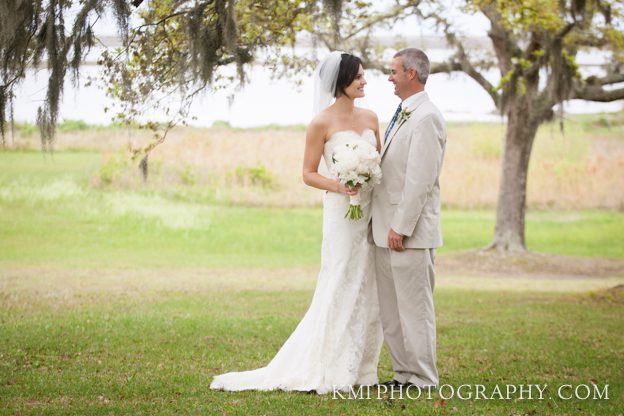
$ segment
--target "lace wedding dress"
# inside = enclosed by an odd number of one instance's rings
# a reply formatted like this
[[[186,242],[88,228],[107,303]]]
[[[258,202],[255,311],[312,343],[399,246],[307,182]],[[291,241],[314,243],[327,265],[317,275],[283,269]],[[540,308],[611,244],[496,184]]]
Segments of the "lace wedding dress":
[[[324,196],[322,254],[320,272],[311,305],[300,323],[270,363],[265,367],[250,371],[226,373],[215,377],[209,388],[232,391],[247,390],[271,390],[275,389],[305,391],[315,390],[319,394],[332,392],[334,388],[343,390],[352,385],[369,385],[377,383],[377,364],[383,338],[379,316],[377,291],[374,270],[374,251],[367,238],[370,215],[370,190],[361,190],[361,200],[363,218],[357,221],[345,219],[349,204],[348,196],[327,191]],[[342,131],[335,133],[326,141],[323,154],[326,165],[330,168],[334,147],[347,141],[364,140],[375,146],[376,140],[373,130],[366,130],[360,135],[353,131]]]

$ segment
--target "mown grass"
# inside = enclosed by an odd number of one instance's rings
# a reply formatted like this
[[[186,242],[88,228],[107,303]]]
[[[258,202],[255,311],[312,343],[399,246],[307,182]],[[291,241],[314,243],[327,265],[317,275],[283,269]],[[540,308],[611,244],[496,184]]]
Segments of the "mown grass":
[[[583,295],[524,292],[485,292],[437,288],[435,298],[438,321],[438,361],[441,383],[457,387],[463,384],[485,384],[490,394],[496,384],[549,384],[545,400],[461,400],[454,398],[441,403],[439,395],[415,400],[335,400],[331,397],[300,393],[268,392],[229,393],[212,391],[207,388],[214,374],[266,365],[300,320],[310,301],[313,281],[303,291],[285,281],[282,289],[247,289],[243,284],[233,289],[219,289],[217,280],[203,290],[189,291],[187,287],[165,290],[154,289],[149,276],[125,286],[114,295],[85,289],[68,297],[51,290],[47,297],[38,285],[30,285],[26,276],[20,291],[2,290],[0,353],[0,412],[27,414],[223,414],[244,415],[267,414],[412,414],[435,415],[583,414],[604,415],[617,414],[624,385],[620,365],[624,343],[621,335],[623,304],[602,302]],[[555,395],[560,384],[609,385],[609,400],[562,400]],[[388,355],[384,350],[380,364],[380,378],[386,379],[392,376]],[[101,277],[95,273],[84,278],[79,287],[89,288],[89,284],[102,285]],[[115,285],[104,278],[104,287]]]

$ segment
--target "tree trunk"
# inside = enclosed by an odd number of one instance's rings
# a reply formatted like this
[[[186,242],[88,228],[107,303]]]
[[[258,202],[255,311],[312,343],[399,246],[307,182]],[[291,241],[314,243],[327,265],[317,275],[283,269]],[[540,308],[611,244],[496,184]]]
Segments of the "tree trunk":
[[[145,154],[143,158],[141,160],[139,164],[139,167],[144,183],[146,183],[148,179],[148,154]]]
[[[540,122],[531,116],[529,100],[521,98],[509,104],[508,118],[497,209],[496,227],[493,241],[487,249],[496,249],[500,251],[507,251],[522,252],[526,251],[525,236],[525,217],[527,182],[528,169],[532,145]]]

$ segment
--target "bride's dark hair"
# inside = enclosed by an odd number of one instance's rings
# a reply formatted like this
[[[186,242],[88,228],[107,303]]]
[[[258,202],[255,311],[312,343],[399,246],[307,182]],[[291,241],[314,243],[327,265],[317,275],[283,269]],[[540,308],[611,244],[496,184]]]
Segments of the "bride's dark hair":
[[[355,79],[358,74],[359,68],[362,63],[361,59],[351,54],[343,53],[341,56],[341,60],[338,73],[334,95],[336,98],[341,93],[347,96],[345,90]]]

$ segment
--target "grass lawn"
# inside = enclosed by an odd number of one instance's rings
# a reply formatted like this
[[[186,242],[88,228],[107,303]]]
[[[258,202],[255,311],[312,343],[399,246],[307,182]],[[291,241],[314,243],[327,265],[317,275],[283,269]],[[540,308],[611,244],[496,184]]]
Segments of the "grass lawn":
[[[310,302],[314,279],[301,280],[295,275],[263,284],[258,277],[254,286],[230,280],[225,288],[220,278],[207,272],[176,283],[174,274],[165,286],[159,284],[159,270],[122,279],[115,273],[98,273],[97,269],[73,279],[70,268],[51,277],[48,285],[38,283],[46,271],[20,273],[13,278],[21,281],[11,289],[11,278],[6,279],[0,291],[2,298],[0,350],[0,413],[15,414],[334,414],[479,414],[496,415],[555,414],[614,415],[620,413],[624,383],[621,366],[624,341],[621,336],[624,307],[621,297],[533,291],[484,291],[469,288],[459,289],[446,286],[443,278],[435,294],[438,327],[438,361],[441,383],[457,387],[463,384],[484,384],[490,393],[496,384],[549,384],[545,400],[461,400],[455,397],[441,403],[439,395],[415,400],[335,400],[330,396],[317,396],[300,393],[260,392],[224,393],[207,389],[213,375],[227,371],[248,369],[265,366],[299,321]],[[609,400],[564,400],[557,397],[560,384],[584,385],[608,385]],[[380,364],[380,377],[385,380],[392,375],[388,356],[384,349]]]
[[[0,265],[17,265],[25,263],[35,265],[104,266],[114,264],[129,267],[156,267],[177,266],[217,267],[240,266],[283,267],[315,265],[319,260],[322,218],[320,209],[287,209],[218,207],[172,201],[156,195],[128,194],[122,193],[102,194],[96,192],[87,196],[53,201],[3,203],[0,213]],[[571,213],[532,213],[528,215],[527,238],[530,249],[553,254],[624,258],[624,214],[607,212],[575,212]],[[491,240],[494,223],[494,212],[452,210],[443,212],[443,229],[445,241],[441,254],[466,249],[484,246]]]
[[[622,282],[622,277],[607,279],[593,276],[531,281],[532,276],[505,277],[502,285],[478,276],[440,276],[435,295],[438,324],[438,364],[442,385],[483,384],[490,391],[497,384],[548,384],[545,400],[444,400],[435,394],[431,400],[335,400],[330,396],[277,392],[222,393],[207,389],[213,375],[227,371],[249,369],[267,364],[303,316],[311,299],[320,249],[321,210],[317,208],[281,209],[222,206],[175,197],[159,189],[136,191],[91,187],[88,182],[101,163],[99,152],[61,152],[46,160],[38,152],[0,152],[0,304],[0,414],[200,414],[204,415],[305,414],[542,415],[622,415],[624,302],[621,290],[602,290]],[[527,219],[527,239],[531,250],[574,256],[624,258],[624,213],[602,211],[530,212]],[[443,210],[445,244],[442,254],[486,245],[493,234],[493,211]],[[609,400],[563,400],[556,396],[560,384],[590,385],[609,386]],[[382,381],[392,376],[390,361],[384,349],[379,372]]]

